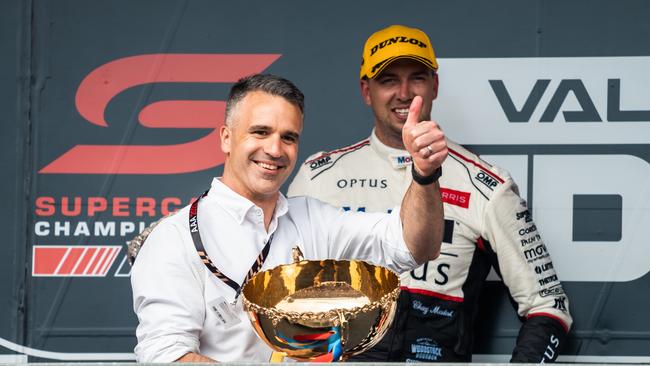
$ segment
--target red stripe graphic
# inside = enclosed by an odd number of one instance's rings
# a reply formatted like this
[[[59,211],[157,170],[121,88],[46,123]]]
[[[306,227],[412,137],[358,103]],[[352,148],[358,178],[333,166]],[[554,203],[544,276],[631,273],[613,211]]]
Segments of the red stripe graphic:
[[[487,251],[485,246],[484,241],[482,237],[479,237],[476,242],[477,247],[482,251],[485,252]]]
[[[106,274],[111,266],[115,260],[115,258],[120,251],[120,247],[111,247],[110,251],[106,257],[106,259],[102,265],[97,267],[98,272],[99,271],[98,275],[106,276]]]
[[[33,260],[32,275],[36,277],[102,277],[107,275],[109,269],[114,262],[121,249],[121,246],[34,246],[33,251]]]
[[[488,169],[480,164],[462,155],[456,151],[450,148],[447,150],[463,160],[481,169],[499,181],[499,182],[504,183],[504,180]]]
[[[107,274],[108,270],[112,264],[115,260],[121,248],[119,247],[112,247],[112,252],[105,263],[101,269],[100,274],[100,275],[104,276]]]
[[[112,248],[105,248],[105,250],[103,250],[103,253],[99,259],[96,263],[97,263],[93,270],[91,274],[96,275],[100,272],[103,267],[105,262],[109,258],[112,253]]]
[[[412,293],[420,294],[433,297],[439,298],[445,300],[457,302],[462,302],[465,300],[462,298],[443,294],[431,291],[420,289],[409,288],[401,285],[400,289],[407,292]]]
[[[107,248],[103,247],[105,248],[98,248],[93,257],[84,271],[84,274],[94,274],[96,268],[107,250]]]
[[[67,247],[67,257],[63,259],[60,267],[57,271],[53,273],[57,274],[62,274],[67,275],[71,274],[74,267],[84,251],[84,247]]]
[[[74,275],[84,275],[86,267],[89,265],[91,260],[97,249],[96,247],[86,247],[84,252],[82,256],[78,262],[77,263],[73,271]]]
[[[35,260],[39,255],[41,248],[34,247],[33,252],[33,257],[34,257],[32,273],[33,275],[37,275],[50,273],[54,273],[57,267],[66,254],[67,250],[66,248],[50,248],[48,256],[39,256],[43,259],[39,261]]]
[[[328,152],[324,153],[313,159],[305,162],[304,164],[309,164],[322,158],[339,152],[343,152],[359,148],[369,144],[369,140],[364,140],[354,145],[342,148]]]

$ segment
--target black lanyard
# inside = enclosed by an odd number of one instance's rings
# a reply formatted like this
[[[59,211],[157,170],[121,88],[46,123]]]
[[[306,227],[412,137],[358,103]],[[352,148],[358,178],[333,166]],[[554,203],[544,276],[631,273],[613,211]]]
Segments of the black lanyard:
[[[236,282],[221,272],[212,262],[208,256],[205,249],[200,236],[198,224],[198,202],[208,194],[209,190],[208,190],[195,200],[190,207],[189,216],[189,226],[191,235],[197,252],[202,261],[209,270],[218,278],[237,292],[236,293],[235,300],[237,299],[241,291],[241,287],[249,281],[254,275],[258,273],[267,257],[274,234],[272,234],[248,272],[241,286]]]

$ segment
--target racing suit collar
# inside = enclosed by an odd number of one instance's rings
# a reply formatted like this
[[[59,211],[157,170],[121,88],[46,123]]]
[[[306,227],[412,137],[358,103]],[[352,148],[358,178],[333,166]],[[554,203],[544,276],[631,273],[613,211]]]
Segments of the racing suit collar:
[[[375,132],[375,129],[373,128],[370,138],[370,144],[377,154],[381,156],[386,158],[391,164],[394,169],[402,169],[407,167],[412,164],[412,159],[409,153],[405,150],[393,148],[386,145],[380,141]]]

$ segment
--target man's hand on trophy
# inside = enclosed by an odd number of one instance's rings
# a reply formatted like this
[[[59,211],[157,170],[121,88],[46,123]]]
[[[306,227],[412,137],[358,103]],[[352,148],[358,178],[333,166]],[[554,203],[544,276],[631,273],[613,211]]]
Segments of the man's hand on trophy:
[[[414,167],[419,175],[424,176],[430,176],[440,167],[447,156],[448,152],[447,145],[444,134],[437,123],[433,121],[420,121],[423,99],[419,96],[415,96],[410,106],[408,116],[402,131],[402,137],[404,145],[411,155],[413,159]]]

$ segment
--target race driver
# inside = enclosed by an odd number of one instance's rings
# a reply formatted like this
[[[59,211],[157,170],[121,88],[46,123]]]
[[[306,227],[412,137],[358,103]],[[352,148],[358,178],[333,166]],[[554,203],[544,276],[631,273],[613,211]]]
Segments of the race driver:
[[[492,266],[501,277],[523,322],[511,358],[511,362],[551,362],[556,359],[572,323],[568,299],[556,274],[549,254],[524,200],[519,197],[518,189],[507,171],[489,164],[461,146],[448,140],[449,154],[443,165],[439,182],[444,204],[445,228],[441,254],[437,259],[401,276],[402,291],[399,299],[397,315],[389,332],[378,345],[350,361],[379,361],[470,362],[472,357],[474,327],[480,291]],[[411,157],[402,145],[402,131],[411,101],[419,95],[424,101],[419,120],[429,123],[433,100],[438,96],[438,65],[428,36],[420,30],[394,24],[371,35],[365,43],[360,74],[360,86],[363,100],[373,111],[375,123],[370,137],[355,144],[328,152],[320,152],[311,156],[301,166],[288,191],[289,196],[308,195],[349,210],[366,211],[386,211],[398,203],[412,180]]]

